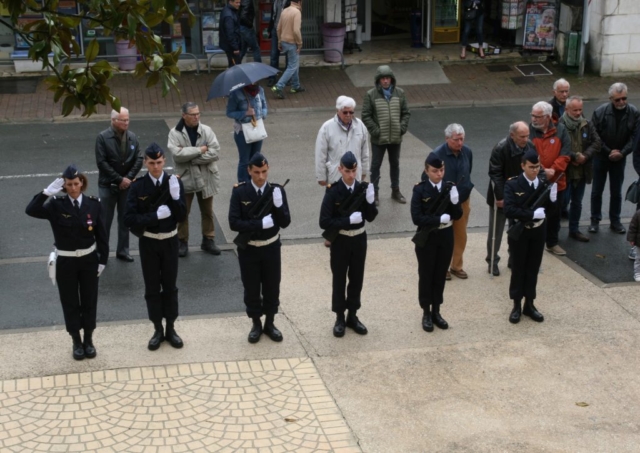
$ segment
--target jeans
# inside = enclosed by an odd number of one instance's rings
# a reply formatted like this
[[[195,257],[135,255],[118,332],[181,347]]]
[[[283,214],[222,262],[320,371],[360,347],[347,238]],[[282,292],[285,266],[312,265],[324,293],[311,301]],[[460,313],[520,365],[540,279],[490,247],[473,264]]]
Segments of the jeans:
[[[376,192],[378,192],[380,171],[385,152],[388,150],[389,158],[391,185],[391,189],[399,188],[399,161],[401,144],[394,144],[380,145],[372,144],[371,180],[374,184]]]
[[[251,49],[253,53],[253,62],[262,62],[260,51],[260,48],[254,28],[250,28],[240,25],[240,33],[242,40],[242,46],[240,60],[242,60],[246,54],[248,49]]]
[[[299,55],[297,52],[297,45],[282,41],[281,46],[287,57],[287,66],[285,71],[276,85],[281,90],[283,90],[288,81],[291,79],[293,89],[294,88],[300,88],[299,73]]]
[[[565,192],[565,200],[568,204],[570,201],[569,212],[569,233],[575,233],[579,232],[579,225],[582,209],[582,201],[584,196],[586,185],[586,180],[582,177],[574,187],[574,181],[568,181],[567,188]]]
[[[557,192],[557,201],[551,204],[549,208],[546,211],[546,243],[548,248],[558,245],[560,226],[560,215],[561,201],[565,195],[565,190]]]
[[[234,139],[237,146],[239,157],[237,172],[237,178],[238,182],[249,182],[251,179],[247,169],[248,169],[248,163],[253,155],[261,151],[263,140],[251,143],[246,143],[244,134],[241,130],[239,133],[234,133]]]
[[[110,187],[99,187],[99,193],[102,209],[102,214],[105,221],[105,226],[107,233],[107,241],[109,241],[112,223],[117,205],[118,217],[118,238],[116,250],[116,254],[121,255],[129,255],[129,230],[124,224],[124,215],[127,202],[128,190],[119,190],[117,194],[113,194]]]
[[[624,179],[624,174],[626,162],[626,157],[614,163],[608,159],[598,156],[593,159],[593,183],[591,197],[591,219],[592,223],[599,223],[602,219],[602,197],[608,174],[610,177],[609,184],[610,194],[609,217],[611,225],[617,225],[621,223],[620,218],[622,202],[622,187]]]
[[[484,15],[484,13],[477,14],[476,19],[469,21],[465,20],[463,30],[461,41],[461,45],[465,48],[468,44],[468,37],[473,23],[475,22],[475,28],[478,44],[482,47],[484,42],[483,39],[483,27]]]

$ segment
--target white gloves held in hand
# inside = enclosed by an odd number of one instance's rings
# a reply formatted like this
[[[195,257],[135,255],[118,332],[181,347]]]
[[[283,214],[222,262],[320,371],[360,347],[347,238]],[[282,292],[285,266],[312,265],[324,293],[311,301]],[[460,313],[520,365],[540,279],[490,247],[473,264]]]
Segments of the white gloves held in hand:
[[[280,208],[283,204],[283,198],[281,189],[279,187],[275,187],[273,191],[273,201],[274,205],[276,208]]]
[[[453,205],[454,203],[454,205],[459,203],[459,194],[457,189],[456,186],[453,186],[450,192],[450,200]]]
[[[443,224],[449,223],[451,220],[451,219],[450,215],[445,213],[446,214],[442,214],[440,218],[440,223]]]
[[[166,205],[162,205],[158,208],[157,213],[158,220],[159,220],[167,218],[171,215],[171,211],[169,207]]]
[[[363,220],[362,213],[359,211],[357,211],[353,213],[349,216],[350,224],[358,224],[363,222]]]
[[[375,199],[375,189],[373,183],[369,183],[369,184],[366,191],[366,199],[367,203],[372,204],[374,203]]]
[[[534,211],[533,218],[534,220],[538,220],[545,219],[546,215],[545,212],[545,208],[541,207],[539,208],[538,208]]]
[[[171,196],[173,200],[178,200],[180,197],[180,185],[178,180],[176,176],[175,175],[171,175],[169,179],[169,187]]]
[[[552,202],[556,202],[557,200],[557,194],[558,190],[557,183],[555,183],[551,186],[550,193],[550,201]]]
[[[46,189],[44,189],[43,193],[48,196],[53,196],[61,192],[64,185],[64,178],[58,178],[52,182]]]
[[[106,266],[107,265],[99,264],[98,267],[98,271],[97,276],[100,277],[101,273],[102,273]]]
[[[268,214],[268,215],[262,218],[262,228],[264,229],[268,229],[274,226],[275,225],[272,216],[272,214]]]

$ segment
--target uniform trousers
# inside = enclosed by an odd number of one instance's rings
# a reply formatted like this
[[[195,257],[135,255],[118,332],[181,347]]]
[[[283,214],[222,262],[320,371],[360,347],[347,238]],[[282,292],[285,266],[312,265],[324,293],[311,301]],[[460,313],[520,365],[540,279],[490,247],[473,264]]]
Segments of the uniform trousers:
[[[332,283],[333,288],[332,295],[332,311],[336,313],[344,313],[345,310],[356,311],[361,308],[361,293],[363,285],[364,274],[367,246],[367,236],[365,232],[355,236],[347,236],[339,234],[335,240],[331,243],[330,254],[330,264],[333,276]],[[345,297],[345,286],[346,288],[346,300]]]
[[[64,316],[67,333],[77,333],[81,328],[85,331],[93,331],[96,326],[96,321],[98,290],[98,281],[97,272],[99,262],[97,252],[95,251],[82,257],[68,257],[58,256],[56,262],[56,278]]]
[[[281,276],[281,243],[279,239],[271,244],[261,247],[256,247],[249,245],[243,250],[238,248],[238,256],[242,281],[244,288],[244,302],[246,306],[246,313],[250,318],[259,317],[264,314],[273,315],[278,313]]]
[[[545,223],[536,228],[529,229],[525,228],[518,240],[508,238],[509,247],[511,252],[512,265],[509,292],[509,297],[514,300],[520,300],[524,297],[533,301],[536,297],[536,289],[539,271],[544,251],[545,239],[547,228],[545,219]]]
[[[467,242],[467,228],[470,212],[470,199],[468,199],[461,203],[463,214],[459,220],[454,220],[452,228],[454,237],[453,244],[453,253],[450,268],[457,271],[462,270],[463,269],[463,255]]]
[[[202,236],[211,239],[215,238],[215,231],[213,209],[213,196],[206,198],[202,198],[202,191],[194,193],[186,193],[185,198],[187,210],[187,215],[184,221],[178,224],[178,239],[183,242],[188,242],[189,236],[189,216],[193,200],[195,195],[197,199],[201,215],[201,224]]]
[[[427,310],[433,305],[443,303],[443,294],[445,286],[446,273],[450,263],[454,245],[454,236],[452,227],[432,231],[424,247],[415,246],[415,251],[418,262],[419,284],[419,302],[422,309]]]
[[[145,286],[145,297],[149,318],[154,324],[160,323],[164,317],[168,323],[173,323],[178,316],[178,289],[176,285],[178,270],[178,252],[179,242],[177,236],[162,240],[150,238],[142,236],[139,242],[139,246],[142,269]]]
[[[107,241],[109,241],[110,233],[115,211],[117,205],[118,219],[118,237],[116,251],[117,255],[129,255],[129,230],[124,224],[124,217],[126,206],[128,193],[128,189],[124,190],[118,190],[117,194],[112,193],[110,187],[99,187],[99,193],[102,210],[102,214],[105,221],[105,226],[107,234]]]

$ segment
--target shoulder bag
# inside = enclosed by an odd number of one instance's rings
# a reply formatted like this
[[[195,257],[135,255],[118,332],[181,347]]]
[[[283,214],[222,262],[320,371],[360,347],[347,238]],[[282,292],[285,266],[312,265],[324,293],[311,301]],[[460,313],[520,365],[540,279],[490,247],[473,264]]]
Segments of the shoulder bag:
[[[631,184],[627,190],[625,197],[626,200],[636,204],[640,201],[640,190],[638,187],[639,183],[638,179],[632,183]]]
[[[246,143],[252,143],[264,140],[267,136],[267,135],[262,118],[256,120],[255,116],[252,116],[251,121],[246,123],[241,123],[243,133]],[[251,105],[249,98],[244,90],[243,91],[244,93],[249,105]]]

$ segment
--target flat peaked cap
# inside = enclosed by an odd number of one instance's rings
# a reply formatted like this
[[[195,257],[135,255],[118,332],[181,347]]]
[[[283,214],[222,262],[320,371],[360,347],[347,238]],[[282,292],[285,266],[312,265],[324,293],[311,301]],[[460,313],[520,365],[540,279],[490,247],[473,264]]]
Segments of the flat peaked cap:
[[[531,163],[535,164],[539,163],[539,157],[536,151],[531,149],[525,153],[524,158],[527,161]]]
[[[268,165],[268,161],[264,155],[259,152],[252,156],[249,162],[249,166],[263,167],[264,165]]]
[[[149,145],[145,151],[145,155],[150,158],[154,160],[158,159],[166,154],[165,153],[164,150],[156,143],[154,142]]]
[[[439,169],[443,167],[443,162],[434,152],[430,152],[425,161],[425,166],[428,165],[435,168]]]
[[[78,169],[75,164],[71,164],[66,168],[62,174],[62,177],[68,179],[74,179],[78,177],[80,173]]]
[[[358,163],[356,158],[354,154],[350,151],[347,151],[341,158],[340,163],[344,168],[352,170],[353,169],[357,168]]]

